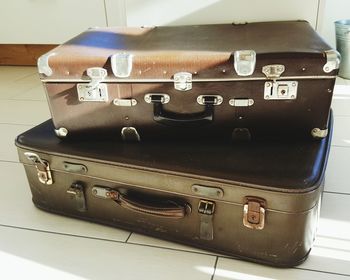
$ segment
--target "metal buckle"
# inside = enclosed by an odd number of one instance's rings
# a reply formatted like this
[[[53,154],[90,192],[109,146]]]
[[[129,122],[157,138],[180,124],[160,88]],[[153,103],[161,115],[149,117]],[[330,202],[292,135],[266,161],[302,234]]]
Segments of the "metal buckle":
[[[82,183],[78,182],[74,182],[66,192],[68,194],[72,195],[74,198],[76,202],[76,208],[79,212],[83,212],[87,211],[86,202],[84,191],[84,187]]]
[[[197,103],[201,105],[221,105],[223,101],[223,97],[219,95],[199,95],[197,98]]]
[[[248,76],[253,74],[255,69],[256,61],[256,52],[253,50],[239,50],[234,52],[234,66],[236,73],[240,76]]]
[[[266,203],[264,199],[252,197],[247,197],[246,199],[246,203],[243,208],[243,225],[248,228],[252,229],[261,230],[264,228],[265,224],[265,207]]]
[[[204,240],[213,240],[214,238],[213,225],[213,215],[215,211],[215,203],[211,201],[204,200],[200,200],[198,206],[198,212],[200,216],[200,238]]]
[[[25,152],[24,154],[27,158],[28,160],[32,161],[35,165],[37,172],[38,178],[41,183],[48,185],[52,185],[53,183],[53,181],[50,166],[48,162],[44,160],[41,159],[37,154],[30,152]]]
[[[192,74],[187,72],[180,72],[175,74],[174,75],[174,87],[176,90],[183,91],[187,91],[192,89]]]

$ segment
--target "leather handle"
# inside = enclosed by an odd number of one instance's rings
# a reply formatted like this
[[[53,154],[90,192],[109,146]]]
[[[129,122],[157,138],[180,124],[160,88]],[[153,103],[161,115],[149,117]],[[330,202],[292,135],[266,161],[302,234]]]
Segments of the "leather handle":
[[[163,104],[160,102],[153,102],[154,110],[154,121],[164,125],[170,126],[193,127],[205,125],[209,124],[213,121],[214,117],[214,104],[205,104],[205,108],[202,112],[189,114],[180,114],[172,112],[167,111],[163,108]]]
[[[136,201],[118,192],[118,195],[114,199],[121,207],[137,212],[154,216],[166,218],[180,219],[185,217],[187,212],[190,212],[191,208],[188,204],[180,205],[172,201],[167,201],[160,206],[152,205],[154,204],[144,202]]]

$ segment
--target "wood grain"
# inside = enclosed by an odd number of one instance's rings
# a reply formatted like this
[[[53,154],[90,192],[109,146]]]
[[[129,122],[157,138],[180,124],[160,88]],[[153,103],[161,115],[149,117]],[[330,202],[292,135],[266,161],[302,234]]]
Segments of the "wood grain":
[[[38,57],[56,47],[58,45],[51,45],[29,44],[0,44],[0,65],[18,65],[25,66],[36,65]]]

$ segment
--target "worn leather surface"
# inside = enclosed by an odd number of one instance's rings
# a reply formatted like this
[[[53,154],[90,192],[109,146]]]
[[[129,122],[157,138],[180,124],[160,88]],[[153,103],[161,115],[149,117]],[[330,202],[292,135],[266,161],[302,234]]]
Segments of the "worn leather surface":
[[[205,178],[213,178],[213,180],[227,180],[235,183],[271,187],[281,191],[304,192],[318,187],[323,176],[329,150],[332,127],[330,126],[329,136],[319,141],[285,141],[227,142],[223,141],[219,142],[202,140],[190,142],[160,142],[152,141],[140,143],[124,143],[116,139],[102,140],[96,141],[87,137],[68,141],[62,141],[55,136],[52,121],[49,120],[17,136],[16,145],[23,148],[66,157],[81,158],[100,161],[112,164],[131,166],[137,169],[150,169],[156,172],[167,172],[176,173],[188,176],[197,176]]]

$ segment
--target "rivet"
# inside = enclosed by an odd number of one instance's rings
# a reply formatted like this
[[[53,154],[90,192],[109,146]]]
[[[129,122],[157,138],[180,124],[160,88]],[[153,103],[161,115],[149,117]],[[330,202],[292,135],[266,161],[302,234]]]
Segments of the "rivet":
[[[300,70],[305,71],[306,71],[306,68],[304,67]]]
[[[129,120],[129,117],[127,116],[126,115],[125,120]]]
[[[163,74],[167,74],[167,70],[166,72],[164,69]]]
[[[95,195],[97,194],[97,190],[95,188],[93,191],[94,196]]]
[[[293,99],[296,97],[293,95],[289,96]]]
[[[199,73],[196,71],[192,74],[197,75]]]
[[[224,69],[221,71],[224,73],[226,73],[226,70]]]
[[[265,99],[269,99],[269,95],[267,95],[266,94]]]
[[[332,92],[332,89],[329,89],[327,90],[329,94],[330,93]]]
[[[196,187],[194,187],[193,190],[194,192],[198,192],[198,188]]]
[[[325,67],[325,70],[328,71],[329,71],[329,67]]]
[[[83,101],[84,99],[84,97],[80,97],[80,101]]]

